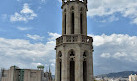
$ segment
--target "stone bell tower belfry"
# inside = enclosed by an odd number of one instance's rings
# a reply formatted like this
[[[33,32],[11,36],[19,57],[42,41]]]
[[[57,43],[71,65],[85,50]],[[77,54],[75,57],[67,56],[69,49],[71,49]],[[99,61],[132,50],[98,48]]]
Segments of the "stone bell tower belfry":
[[[62,0],[62,36],[56,39],[56,68],[55,81],[93,81],[93,44],[92,46],[93,41],[92,37],[87,36],[87,10],[88,12],[87,5],[87,0]]]

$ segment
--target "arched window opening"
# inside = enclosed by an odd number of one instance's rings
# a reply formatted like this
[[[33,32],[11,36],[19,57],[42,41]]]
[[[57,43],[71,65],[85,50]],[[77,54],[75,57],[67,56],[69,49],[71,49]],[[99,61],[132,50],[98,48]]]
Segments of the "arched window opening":
[[[59,62],[60,66],[60,81],[62,81],[61,77],[62,75],[62,62],[61,61]]]
[[[75,62],[74,61],[70,61],[70,81],[75,81]]]
[[[74,62],[75,55],[73,50],[71,50],[70,53],[70,81],[75,81],[75,60]]]
[[[82,35],[83,33],[83,14],[81,12],[80,17],[80,31]]]
[[[83,81],[87,81],[87,62],[85,61],[83,61]]]
[[[61,50],[58,54],[59,60],[59,74],[60,78],[59,81],[62,81],[61,77],[62,75],[62,58],[61,60],[62,56]]]
[[[71,34],[72,34],[76,33],[74,32],[75,22],[75,16],[74,11],[74,7],[72,5],[71,10]]]
[[[87,81],[87,60],[86,62],[87,56],[87,52],[84,52],[83,55],[83,81]]]
[[[72,12],[71,17],[71,34],[74,34],[74,28],[75,24],[73,23],[75,23],[74,18],[74,12]]]
[[[64,11],[64,22],[63,20],[64,24],[64,34],[66,34],[66,8]]]
[[[66,12],[65,14],[65,21],[64,26],[65,24],[64,29],[64,34],[66,34]]]
[[[80,8],[80,33],[83,34],[83,8]]]

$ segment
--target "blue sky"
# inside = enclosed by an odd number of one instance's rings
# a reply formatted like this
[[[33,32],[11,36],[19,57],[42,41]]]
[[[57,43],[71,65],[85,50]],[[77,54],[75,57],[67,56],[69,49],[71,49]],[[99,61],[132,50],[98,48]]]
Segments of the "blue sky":
[[[61,4],[60,0],[5,0],[1,0],[0,7],[0,63],[1,67],[8,69],[11,65],[16,65],[22,68],[33,68],[35,69],[37,65],[43,64],[46,68],[44,69],[48,69],[49,64],[54,75],[55,69],[55,49],[54,51],[55,43],[55,39],[61,35],[62,27],[62,19]],[[94,75],[101,74],[129,70],[136,70],[137,65],[136,60],[137,62],[137,50],[136,52],[137,43],[137,0],[101,0],[103,1],[97,0],[88,0],[88,34],[94,38]]]

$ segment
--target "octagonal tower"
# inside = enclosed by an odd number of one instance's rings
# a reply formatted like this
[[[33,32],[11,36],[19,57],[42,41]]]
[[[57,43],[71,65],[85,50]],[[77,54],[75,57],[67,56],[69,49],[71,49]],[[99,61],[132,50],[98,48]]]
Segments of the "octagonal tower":
[[[93,81],[93,44],[92,46],[93,41],[92,37],[87,36],[87,10],[88,12],[87,5],[87,0],[62,0],[62,36],[56,39],[56,68],[55,81]]]

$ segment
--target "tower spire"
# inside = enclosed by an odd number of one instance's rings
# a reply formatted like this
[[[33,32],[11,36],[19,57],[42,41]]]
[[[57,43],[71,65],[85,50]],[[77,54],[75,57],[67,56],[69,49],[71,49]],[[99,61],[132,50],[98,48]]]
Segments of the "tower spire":
[[[48,69],[46,67],[46,72],[48,72]]]
[[[51,73],[50,66],[49,64],[49,73]]]

